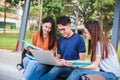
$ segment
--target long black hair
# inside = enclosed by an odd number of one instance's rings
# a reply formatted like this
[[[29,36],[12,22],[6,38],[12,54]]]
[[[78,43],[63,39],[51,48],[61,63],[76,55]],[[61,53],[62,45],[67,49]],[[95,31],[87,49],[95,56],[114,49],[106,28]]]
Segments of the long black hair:
[[[56,41],[56,35],[55,26],[55,22],[53,18],[48,16],[49,17],[44,18],[42,21],[43,25],[45,23],[49,23],[47,22],[51,23],[52,27],[50,32],[49,33],[49,41],[48,44],[49,42],[48,47],[49,50],[53,49],[54,46]],[[40,32],[40,37],[43,41],[43,32],[42,27],[41,25]]]

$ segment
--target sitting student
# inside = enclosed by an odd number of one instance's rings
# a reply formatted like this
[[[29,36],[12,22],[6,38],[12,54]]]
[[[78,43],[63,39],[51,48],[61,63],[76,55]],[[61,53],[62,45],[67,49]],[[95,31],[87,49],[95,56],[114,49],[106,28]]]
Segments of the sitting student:
[[[58,76],[65,75],[67,76],[72,72],[73,68],[68,67],[64,67],[65,63],[64,65],[65,60],[84,60],[85,58],[85,54],[86,48],[85,50],[85,45],[83,37],[82,37],[78,34],[74,33],[71,28],[71,25],[70,18],[66,16],[61,16],[57,21],[58,30],[61,34],[62,35],[59,39],[58,41],[57,54],[58,52],[57,56],[58,62],[60,59],[61,66],[57,66],[53,67],[50,71],[41,77],[40,80],[55,80]]]
[[[101,26],[98,21],[94,20],[90,21],[88,21],[85,25],[84,31],[84,35],[87,40],[89,40],[88,50],[88,54],[91,54],[91,58],[92,64],[88,66],[85,66],[79,67],[76,69],[74,69],[70,76],[66,79],[69,80],[79,80],[79,79],[81,80],[81,77],[85,74],[100,74],[104,76],[106,80],[118,80],[118,77],[120,77],[120,66],[118,61],[118,57],[116,52],[112,44],[111,44],[103,33],[102,29],[101,31]],[[99,68],[99,71],[95,71],[96,68]]]
[[[53,19],[54,18],[48,17],[44,18],[42,21],[42,25],[40,31],[41,32],[35,32],[32,37],[32,44],[37,47],[42,48],[44,50],[49,50],[53,52],[54,53],[55,53],[57,45],[57,40],[55,30],[55,23]],[[43,73],[47,71],[46,68],[46,66],[48,70],[49,69],[52,67],[49,66],[48,68],[47,66],[40,64],[35,60],[31,60],[29,57],[25,57],[23,60],[23,64],[25,69],[25,71],[23,75],[23,78],[21,79],[26,80],[35,80],[35,78],[33,78],[37,76],[33,76],[32,77],[32,72],[33,74],[38,64],[42,69],[43,71]]]

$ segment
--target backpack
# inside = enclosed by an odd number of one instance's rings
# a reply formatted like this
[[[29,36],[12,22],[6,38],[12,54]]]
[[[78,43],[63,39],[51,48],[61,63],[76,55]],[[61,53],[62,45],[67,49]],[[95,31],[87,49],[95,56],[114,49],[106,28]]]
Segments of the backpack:
[[[27,52],[26,48],[25,50],[24,48],[21,55],[21,62],[16,65],[17,69],[21,70],[24,69],[23,62],[24,57],[26,57],[26,53],[27,54],[31,56],[33,56],[31,52]]]
[[[106,80],[102,74],[86,74],[82,76],[82,80]]]

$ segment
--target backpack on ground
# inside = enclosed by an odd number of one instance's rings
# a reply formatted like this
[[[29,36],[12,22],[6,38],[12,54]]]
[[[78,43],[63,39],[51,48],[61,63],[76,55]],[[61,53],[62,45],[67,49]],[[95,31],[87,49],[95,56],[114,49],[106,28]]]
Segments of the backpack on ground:
[[[86,74],[82,76],[82,80],[106,80],[102,74]]]

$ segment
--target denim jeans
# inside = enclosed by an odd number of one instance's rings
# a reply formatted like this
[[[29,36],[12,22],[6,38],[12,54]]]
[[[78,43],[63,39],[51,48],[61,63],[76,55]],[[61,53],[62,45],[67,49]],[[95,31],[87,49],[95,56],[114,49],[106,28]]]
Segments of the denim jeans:
[[[105,78],[107,80],[118,80],[118,76],[117,78],[113,73],[109,73],[102,71],[97,71],[85,69],[74,69],[73,71],[67,79],[68,80],[81,80],[81,77],[85,74],[102,74]]]
[[[67,78],[73,70],[73,68],[66,67],[62,67],[56,66],[54,67],[47,73],[40,78],[40,80],[55,80],[57,77],[62,75],[66,75]]]
[[[21,79],[28,80],[37,80],[45,73],[49,71],[52,67],[53,66],[43,65],[34,60],[31,60],[27,58],[25,59],[26,61],[25,60],[25,64],[24,64],[26,69],[25,70],[24,75],[23,73],[23,78]],[[26,63],[26,62],[28,62],[30,63]]]
[[[24,57],[23,60],[23,64],[25,70],[28,64],[31,59],[28,57]]]

